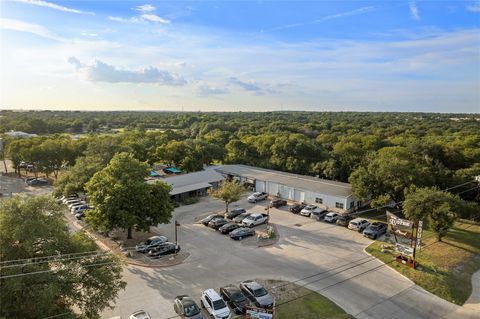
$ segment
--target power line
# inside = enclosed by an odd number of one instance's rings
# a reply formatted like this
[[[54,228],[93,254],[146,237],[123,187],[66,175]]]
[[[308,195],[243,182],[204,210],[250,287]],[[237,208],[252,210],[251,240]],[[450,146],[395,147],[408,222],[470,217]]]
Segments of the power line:
[[[12,275],[0,276],[0,280],[3,279],[19,277],[33,275],[39,274],[43,273],[56,272],[67,270],[71,270],[67,268],[69,267],[61,269],[54,269],[25,273],[16,274]],[[103,263],[98,263],[87,265],[80,265],[80,268],[87,268],[99,266],[114,264],[117,264],[114,262],[107,262]]]
[[[90,254],[95,253],[102,252],[102,250],[96,250],[94,251],[83,252],[73,253],[59,254],[46,256],[38,257],[34,257],[21,259],[17,259],[4,261],[0,261],[0,266],[7,263],[12,263],[16,262],[29,261],[39,259],[39,260],[53,258],[57,258],[63,256],[73,256],[85,254]]]
[[[60,262],[69,261],[73,260],[90,258],[95,257],[100,257],[107,256],[113,253],[109,252],[97,252],[99,253],[94,253],[89,255],[77,256],[73,257],[53,258],[46,260],[42,261],[18,264],[13,264],[4,266],[0,266],[0,270],[5,269],[16,267],[20,267],[32,265],[36,265],[53,262]]]

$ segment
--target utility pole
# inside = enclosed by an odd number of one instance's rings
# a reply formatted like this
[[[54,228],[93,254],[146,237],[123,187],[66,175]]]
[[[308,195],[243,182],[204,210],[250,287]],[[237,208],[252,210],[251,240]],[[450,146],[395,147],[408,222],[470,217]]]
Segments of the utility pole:
[[[177,229],[180,225],[177,221],[177,220],[174,221],[175,231],[175,244],[178,245],[178,238]]]

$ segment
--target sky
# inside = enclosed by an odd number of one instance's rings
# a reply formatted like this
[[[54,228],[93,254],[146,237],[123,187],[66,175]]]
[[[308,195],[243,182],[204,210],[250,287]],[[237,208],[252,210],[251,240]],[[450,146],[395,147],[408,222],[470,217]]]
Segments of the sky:
[[[368,111],[480,113],[480,1],[160,1],[91,1],[0,0],[0,109],[105,110],[232,111],[306,110],[313,111]]]

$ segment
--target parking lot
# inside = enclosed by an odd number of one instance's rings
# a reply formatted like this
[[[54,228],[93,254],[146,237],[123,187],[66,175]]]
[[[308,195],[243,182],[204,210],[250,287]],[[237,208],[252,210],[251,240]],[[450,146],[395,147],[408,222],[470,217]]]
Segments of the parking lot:
[[[222,202],[206,197],[196,204],[177,208],[173,216],[181,225],[178,229],[178,239],[183,251],[191,254],[182,264],[167,268],[149,268],[130,266],[124,269],[124,278],[128,284],[126,290],[121,292],[114,309],[105,311],[103,317],[121,316],[126,319],[134,310],[143,309],[149,312],[153,318],[168,318],[174,316],[173,304],[174,296],[188,294],[199,303],[202,291],[208,288],[217,288],[229,284],[237,285],[244,280],[258,278],[293,281],[321,293],[358,318],[454,318],[459,307],[445,301],[425,291],[364,252],[364,248],[372,242],[357,232],[338,226],[289,213],[286,206],[280,209],[270,209],[270,223],[276,224],[280,237],[279,242],[272,246],[260,248],[232,240],[196,222],[200,216],[221,211],[224,207]],[[267,200],[256,204],[249,204],[243,200],[233,205],[260,212],[264,211]],[[171,224],[158,226],[154,230],[159,234],[174,238],[173,219]]]

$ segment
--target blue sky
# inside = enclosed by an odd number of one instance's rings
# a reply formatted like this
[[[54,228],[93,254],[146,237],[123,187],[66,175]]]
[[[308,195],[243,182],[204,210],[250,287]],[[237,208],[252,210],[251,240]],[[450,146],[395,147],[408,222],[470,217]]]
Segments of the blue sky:
[[[178,1],[64,1],[16,0],[0,2],[0,43],[2,48],[0,66],[0,108],[107,110],[159,110],[246,111],[286,110],[480,112],[480,1]]]

